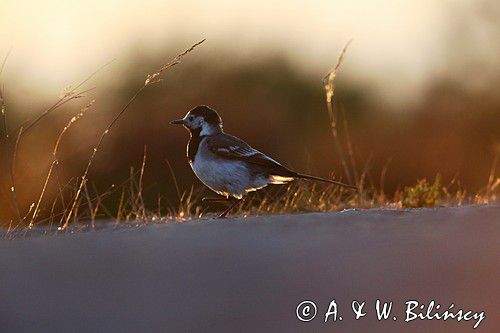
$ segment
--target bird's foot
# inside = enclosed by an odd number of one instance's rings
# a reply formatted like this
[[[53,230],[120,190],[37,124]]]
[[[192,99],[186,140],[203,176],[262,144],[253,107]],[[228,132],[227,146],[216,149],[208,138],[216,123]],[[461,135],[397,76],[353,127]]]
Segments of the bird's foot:
[[[245,198],[241,198],[243,199],[238,199],[234,200],[232,204],[224,211],[218,216],[218,220],[219,219],[225,218],[230,211],[237,206],[243,202]],[[233,200],[228,200],[231,201]]]

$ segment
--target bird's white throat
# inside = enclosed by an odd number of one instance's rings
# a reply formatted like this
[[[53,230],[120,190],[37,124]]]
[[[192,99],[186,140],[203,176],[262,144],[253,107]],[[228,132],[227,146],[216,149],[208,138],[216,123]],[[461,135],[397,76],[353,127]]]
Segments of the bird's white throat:
[[[222,129],[221,125],[214,125],[206,123],[205,122],[202,126],[202,129],[200,133],[200,136],[206,136],[222,133]]]

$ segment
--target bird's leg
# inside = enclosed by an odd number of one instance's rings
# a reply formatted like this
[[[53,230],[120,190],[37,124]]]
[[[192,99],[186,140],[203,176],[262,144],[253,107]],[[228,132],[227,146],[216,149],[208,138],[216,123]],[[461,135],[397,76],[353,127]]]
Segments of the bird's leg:
[[[203,200],[201,201],[206,202],[226,202],[231,201],[231,200],[227,198],[221,197],[215,198],[205,197],[201,199]]]
[[[234,208],[238,205],[242,203],[244,201],[245,197],[244,197],[240,199],[237,199],[223,212],[217,217],[220,218],[225,218],[228,213]]]

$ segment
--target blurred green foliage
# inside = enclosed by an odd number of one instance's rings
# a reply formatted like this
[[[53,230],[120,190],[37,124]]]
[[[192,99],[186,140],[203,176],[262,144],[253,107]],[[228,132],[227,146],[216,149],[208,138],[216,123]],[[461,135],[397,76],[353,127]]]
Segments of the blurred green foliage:
[[[441,178],[438,174],[435,179],[434,183],[430,184],[426,179],[419,180],[415,186],[411,187],[405,187],[403,194],[402,206],[405,208],[434,207],[440,204],[441,197]]]

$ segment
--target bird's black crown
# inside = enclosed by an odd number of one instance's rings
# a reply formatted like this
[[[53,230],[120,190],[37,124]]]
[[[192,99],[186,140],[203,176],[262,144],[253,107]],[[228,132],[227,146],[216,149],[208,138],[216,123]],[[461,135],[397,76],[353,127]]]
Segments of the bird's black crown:
[[[214,110],[209,107],[204,105],[199,105],[201,106],[197,106],[190,111],[190,115],[191,114],[195,116],[202,116],[207,123],[214,125],[218,125],[222,124],[222,120],[218,113]]]

